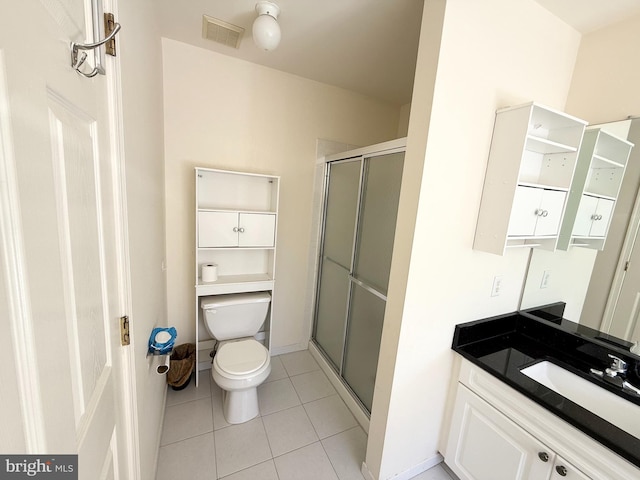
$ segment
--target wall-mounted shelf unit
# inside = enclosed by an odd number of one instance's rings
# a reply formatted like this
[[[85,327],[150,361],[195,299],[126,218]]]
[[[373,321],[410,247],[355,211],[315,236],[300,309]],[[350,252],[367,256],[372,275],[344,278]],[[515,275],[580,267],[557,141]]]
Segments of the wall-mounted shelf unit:
[[[261,291],[268,291],[272,297],[270,314],[263,330],[256,337],[270,349],[270,337],[273,315],[278,207],[280,178],[276,176],[202,168],[195,168],[196,196],[195,294],[196,308],[195,322],[197,347],[196,360],[198,371],[210,368],[210,352],[216,342],[210,338],[204,325],[200,299],[205,296]],[[202,281],[202,265],[217,264],[218,280],[211,282]]]
[[[584,131],[587,122],[538,104],[531,103],[523,105],[505,108],[497,111],[473,249],[503,255],[507,248],[537,247],[549,250],[555,250],[568,193],[570,189]]]
[[[633,144],[599,128],[586,128],[570,194],[568,199],[565,217],[561,230],[558,248],[564,250],[574,246],[578,246],[602,250],[604,246],[630,154]]]

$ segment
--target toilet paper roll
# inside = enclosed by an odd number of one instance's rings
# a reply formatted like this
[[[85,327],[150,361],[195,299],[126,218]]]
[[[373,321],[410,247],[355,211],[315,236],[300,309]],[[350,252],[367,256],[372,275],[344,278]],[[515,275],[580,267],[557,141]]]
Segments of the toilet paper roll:
[[[163,375],[167,373],[170,367],[170,355],[158,355],[157,357],[157,361],[158,363],[156,367],[156,371],[158,375]]]
[[[202,273],[201,277],[203,282],[213,282],[217,281],[218,277],[217,268],[218,268],[216,264],[206,264],[202,266]]]

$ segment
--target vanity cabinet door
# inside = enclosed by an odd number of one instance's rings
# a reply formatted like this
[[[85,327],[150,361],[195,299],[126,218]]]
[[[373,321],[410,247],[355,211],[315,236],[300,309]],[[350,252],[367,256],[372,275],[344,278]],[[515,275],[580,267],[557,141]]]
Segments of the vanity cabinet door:
[[[557,456],[553,468],[551,478],[550,480],[593,480],[581,472],[576,468],[568,462],[561,457]]]
[[[549,480],[556,455],[544,445],[464,386],[459,383],[445,459],[447,464],[461,480]]]

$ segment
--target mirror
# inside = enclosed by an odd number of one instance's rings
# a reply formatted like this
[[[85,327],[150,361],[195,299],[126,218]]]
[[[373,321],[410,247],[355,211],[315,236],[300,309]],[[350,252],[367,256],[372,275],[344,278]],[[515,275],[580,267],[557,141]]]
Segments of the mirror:
[[[631,152],[622,184],[603,249],[568,246],[566,251],[558,250],[554,252],[532,249],[528,271],[521,302],[521,310],[561,301],[566,303],[564,318],[598,330],[602,332],[637,344],[633,352],[639,355],[640,333],[640,232],[638,228],[640,224],[640,118],[621,121],[598,125],[601,129],[621,138],[626,138],[635,145]],[[635,238],[639,239],[633,252]]]

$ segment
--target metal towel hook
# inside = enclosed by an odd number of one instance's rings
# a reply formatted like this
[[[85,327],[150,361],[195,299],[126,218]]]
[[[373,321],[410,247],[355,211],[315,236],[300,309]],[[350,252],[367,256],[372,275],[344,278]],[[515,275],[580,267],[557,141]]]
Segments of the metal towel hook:
[[[104,74],[104,69],[100,66],[93,68],[92,72],[86,73],[80,70],[80,68],[84,63],[87,57],[85,50],[93,50],[111,41],[120,30],[122,26],[118,23],[114,23],[111,33],[104,39],[94,43],[86,44],[78,44],[74,42],[71,43],[71,65],[77,72],[85,77],[89,78],[93,77],[99,73]]]

